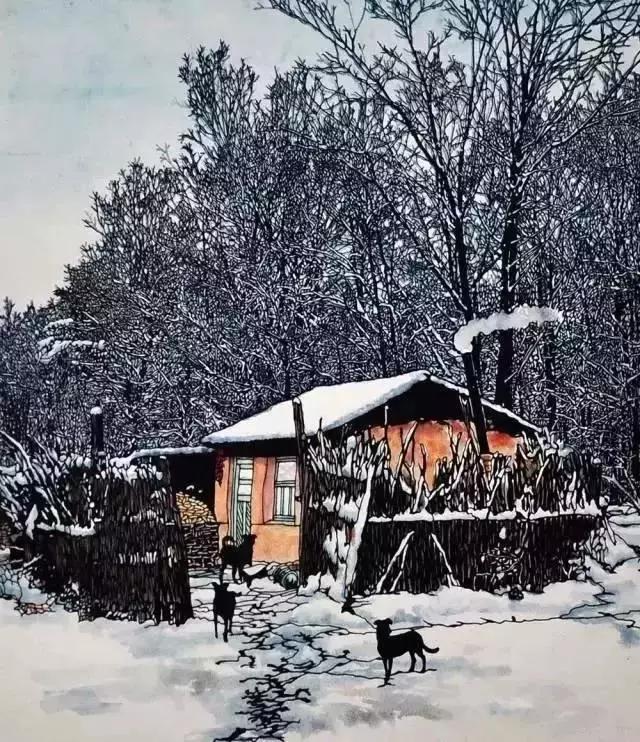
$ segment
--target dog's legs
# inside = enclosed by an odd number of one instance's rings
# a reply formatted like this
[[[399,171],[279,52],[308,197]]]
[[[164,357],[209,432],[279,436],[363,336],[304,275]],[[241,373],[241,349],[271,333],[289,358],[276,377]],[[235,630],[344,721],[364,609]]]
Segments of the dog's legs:
[[[228,642],[228,619],[224,619],[224,629],[223,638],[224,642]]]
[[[410,673],[414,671],[415,667],[416,660],[414,652],[410,652],[411,663],[409,671]]]
[[[217,612],[214,612],[214,623],[215,633],[215,637],[218,638],[218,616]]]
[[[231,634],[233,633],[232,628],[233,616],[231,616],[229,620],[229,633]]]
[[[422,667],[421,672],[424,673],[426,672],[426,658],[423,650],[420,648],[418,651],[418,655],[420,658],[422,662]]]

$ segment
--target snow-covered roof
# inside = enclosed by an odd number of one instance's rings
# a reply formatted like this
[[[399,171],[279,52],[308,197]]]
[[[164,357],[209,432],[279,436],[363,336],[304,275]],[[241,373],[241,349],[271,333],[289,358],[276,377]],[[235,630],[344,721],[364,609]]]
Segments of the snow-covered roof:
[[[468,397],[468,391],[464,388],[438,378],[425,371],[414,371],[394,377],[316,387],[298,396],[302,406],[306,435],[315,435],[319,428],[326,430],[338,428],[375,409],[406,392],[419,383],[428,382]],[[295,438],[295,430],[292,399],[271,406],[264,411],[204,437],[202,443],[214,445]],[[486,409],[507,417],[519,426],[531,430],[538,430],[535,426],[506,409],[485,401],[484,405]]]
[[[148,457],[162,457],[186,455],[211,454],[211,448],[204,446],[184,446],[182,447],[165,447],[142,449],[133,452],[127,456],[113,458],[111,462],[120,466],[129,464],[136,459]]]

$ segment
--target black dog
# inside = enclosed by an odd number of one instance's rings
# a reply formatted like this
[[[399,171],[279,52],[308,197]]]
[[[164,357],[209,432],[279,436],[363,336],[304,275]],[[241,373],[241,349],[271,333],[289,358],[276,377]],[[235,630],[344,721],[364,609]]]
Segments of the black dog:
[[[440,648],[431,648],[427,646],[419,633],[413,630],[392,636],[390,627],[392,623],[391,619],[375,620],[378,653],[383,661],[385,673],[385,686],[389,682],[394,658],[410,653],[411,663],[409,672],[414,672],[417,655],[422,661],[422,672],[426,672],[426,659],[424,653],[436,654]]]
[[[228,590],[228,583],[214,584],[214,588],[215,594],[213,604],[215,635],[218,639],[218,615],[222,619],[224,628],[223,637],[224,641],[228,642],[228,634],[232,632],[232,625],[236,604],[237,593]]]
[[[222,582],[224,571],[227,566],[231,566],[232,570],[232,579],[235,583],[243,580],[236,580],[237,576],[245,577],[243,569],[244,566],[252,566],[254,546],[257,536],[253,534],[242,536],[242,542],[238,545],[235,544],[233,538],[228,536],[223,538],[220,556],[221,560],[220,575],[220,582]]]

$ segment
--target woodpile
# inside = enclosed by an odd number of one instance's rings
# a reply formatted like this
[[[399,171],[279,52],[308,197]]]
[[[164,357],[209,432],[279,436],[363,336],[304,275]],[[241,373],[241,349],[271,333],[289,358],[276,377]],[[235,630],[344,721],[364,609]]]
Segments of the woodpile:
[[[219,527],[212,512],[207,505],[183,493],[177,493],[176,497],[187,553],[189,568],[199,570],[212,570],[218,565],[218,559]]]
[[[177,506],[180,513],[181,521],[183,525],[192,525],[206,523],[217,523],[210,509],[207,505],[192,497],[183,493],[177,493],[176,498]]]
[[[198,523],[190,525],[183,525],[182,529],[186,546],[188,563],[190,569],[210,571],[216,568],[218,561],[218,554],[219,528],[217,523]]]

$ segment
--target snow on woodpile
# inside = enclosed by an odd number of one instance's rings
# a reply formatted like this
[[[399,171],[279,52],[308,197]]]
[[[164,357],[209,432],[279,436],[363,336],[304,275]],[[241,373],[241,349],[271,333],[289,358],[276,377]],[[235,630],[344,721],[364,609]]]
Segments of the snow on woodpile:
[[[16,530],[25,533],[29,538],[33,537],[34,529],[43,527],[52,530],[70,529],[74,527],[91,528],[88,498],[74,496],[85,487],[90,465],[89,459],[83,456],[46,447],[34,443],[30,451],[3,431],[0,435],[6,452],[15,460],[13,466],[3,468],[0,472],[0,508],[11,521]]]
[[[181,624],[193,615],[189,595],[187,548],[179,525],[180,517],[171,491],[170,474],[166,458],[136,462],[115,460],[95,463],[85,456],[48,448],[32,441],[28,449],[2,432],[3,441],[16,463],[0,472],[0,507],[11,520],[17,533],[24,535],[25,551],[37,555],[39,576],[47,590],[66,600],[70,583],[77,583],[81,587],[72,601],[81,618],[107,617]],[[209,540],[217,546],[217,532]]]
[[[594,502],[584,506],[571,509],[564,508],[552,511],[539,508],[535,511],[530,513],[520,509],[509,510],[492,513],[488,508],[480,509],[471,509],[467,511],[453,511],[446,509],[440,513],[433,513],[425,511],[402,513],[391,516],[374,516],[370,517],[370,522],[396,522],[429,521],[433,522],[459,520],[513,520],[519,518],[534,520],[553,517],[560,517],[570,515],[580,515],[595,517],[601,515],[601,511]]]

